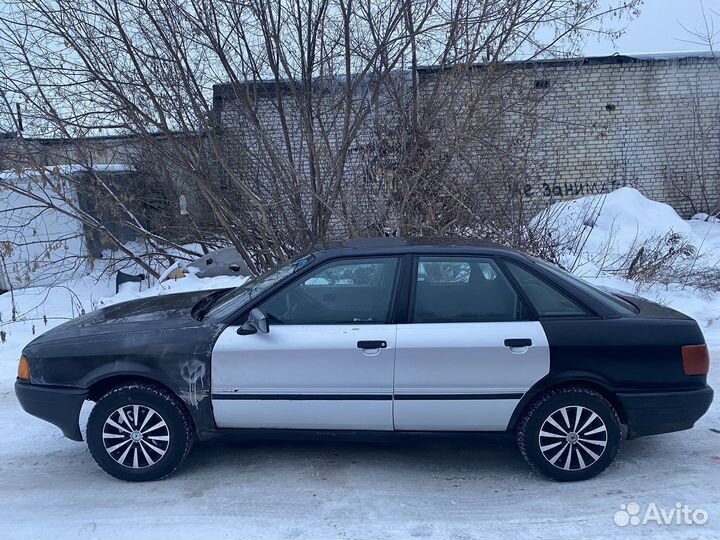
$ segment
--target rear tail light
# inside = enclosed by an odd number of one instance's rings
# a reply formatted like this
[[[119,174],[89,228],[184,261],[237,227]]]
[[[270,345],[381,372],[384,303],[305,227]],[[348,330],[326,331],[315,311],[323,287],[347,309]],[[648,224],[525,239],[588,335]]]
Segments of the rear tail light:
[[[683,366],[685,375],[706,375],[709,370],[709,355],[707,347],[704,343],[703,345],[697,345],[683,346],[682,350]]]

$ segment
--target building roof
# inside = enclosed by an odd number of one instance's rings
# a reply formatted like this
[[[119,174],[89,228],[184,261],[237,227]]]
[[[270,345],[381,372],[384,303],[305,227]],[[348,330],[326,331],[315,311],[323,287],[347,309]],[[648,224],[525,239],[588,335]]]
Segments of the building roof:
[[[703,59],[711,59],[716,58],[716,54],[711,51],[690,51],[686,52],[670,52],[623,54],[615,53],[611,55],[599,56],[556,58],[542,58],[527,60],[515,60],[502,62],[501,65],[520,67],[555,66],[570,65],[606,65],[668,61]],[[419,66],[417,71],[428,73],[438,71],[438,66]],[[484,68],[487,64],[476,64],[472,68]]]
[[[501,65],[521,67],[580,65],[626,64],[630,63],[686,60],[699,59],[712,59],[717,57],[716,53],[709,51],[689,51],[685,52],[658,52],[654,53],[616,54],[601,56],[538,59],[524,60],[515,60],[502,62]],[[277,92],[290,92],[292,85],[298,81],[279,80],[255,80],[238,84],[238,88],[251,88],[258,96],[276,95]],[[234,83],[220,83],[213,85],[213,94],[215,98],[234,97]],[[439,66],[429,65],[417,67],[419,74],[428,74],[441,70]],[[478,69],[485,68],[487,64],[479,63],[472,67]],[[451,69],[450,65],[443,69]]]

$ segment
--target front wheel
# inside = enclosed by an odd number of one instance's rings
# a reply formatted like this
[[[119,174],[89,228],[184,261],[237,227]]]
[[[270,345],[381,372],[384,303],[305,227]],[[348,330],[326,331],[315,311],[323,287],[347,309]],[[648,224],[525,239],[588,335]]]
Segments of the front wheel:
[[[541,396],[524,415],[518,425],[517,432],[518,445],[526,461],[545,476],[560,481],[573,481],[589,479],[599,474],[607,468],[617,455],[622,438],[621,423],[613,406],[600,394],[593,390],[583,387],[571,387],[552,390]]]
[[[127,481],[145,481],[162,479],[172,473],[182,462],[189,452],[193,441],[192,423],[184,406],[176,397],[161,388],[146,384],[129,384],[114,388],[98,400],[89,417],[87,431],[87,443],[91,454],[100,467],[113,477]]]

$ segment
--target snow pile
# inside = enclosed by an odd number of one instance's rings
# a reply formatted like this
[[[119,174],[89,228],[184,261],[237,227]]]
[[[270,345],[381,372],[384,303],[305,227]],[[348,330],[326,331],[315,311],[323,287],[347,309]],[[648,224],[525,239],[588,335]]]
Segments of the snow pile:
[[[720,265],[720,234],[717,233],[720,231],[720,218],[712,217],[706,220],[699,220],[693,217],[688,223],[692,230],[693,235],[692,241],[697,247],[706,265],[716,266]]]
[[[641,246],[659,249],[670,249],[663,240],[675,235],[680,239],[676,243],[686,243],[694,248],[694,254],[685,260],[668,258],[683,267],[676,274],[720,267],[720,220],[700,214],[687,221],[682,219],[670,206],[647,198],[634,188],[624,187],[607,194],[590,196],[556,203],[533,218],[532,225],[547,230],[558,248],[560,263],[575,274],[596,285],[639,295],[681,311],[697,320],[714,346],[720,345],[720,294],[707,289],[699,290],[682,283],[642,283],[621,277],[624,273],[616,271],[633,260]]]
[[[720,223],[720,217],[716,216],[712,216],[706,213],[698,213],[690,217],[691,221],[706,221],[712,223]]]
[[[182,278],[176,280],[172,279],[143,290],[135,283],[126,283],[120,286],[120,291],[116,294],[100,298],[97,302],[97,307],[103,307],[121,302],[142,298],[200,290],[206,290],[238,287],[248,280],[248,276],[220,276],[204,278],[200,278],[191,273]]]
[[[582,275],[596,275],[602,271],[604,263],[617,266],[618,261],[626,260],[643,245],[654,243],[660,246],[664,239],[674,235],[677,243],[689,243],[698,254],[709,255],[705,242],[707,235],[714,232],[714,223],[694,220],[690,222],[683,220],[669,205],[648,199],[634,188],[624,187],[610,193],[585,197],[556,203],[540,213],[531,222],[531,226],[546,229],[559,249],[562,265]]]

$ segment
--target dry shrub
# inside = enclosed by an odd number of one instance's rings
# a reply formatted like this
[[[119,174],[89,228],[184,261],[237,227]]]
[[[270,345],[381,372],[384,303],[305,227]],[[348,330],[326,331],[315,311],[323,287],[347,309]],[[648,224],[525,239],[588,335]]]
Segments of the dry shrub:
[[[687,240],[685,236],[675,232],[671,232],[663,236],[651,239],[639,246],[636,250],[629,252],[619,271],[623,277],[641,283],[651,283],[661,281],[673,272],[675,268],[693,259],[697,252],[695,246]]]
[[[706,260],[706,254],[700,253],[694,244],[681,234],[672,232],[636,243],[621,256],[609,257],[606,253],[591,260],[596,266],[599,274],[607,274],[616,275],[643,285],[668,284],[673,283],[707,292],[720,291],[720,268],[717,263]],[[610,237],[608,245],[613,243]]]
[[[516,249],[530,255],[552,263],[560,265],[562,249],[565,244],[557,241],[552,235],[549,229],[544,227],[538,227],[525,223],[520,223],[513,227],[499,226],[495,221],[487,221],[479,225],[464,228],[453,232],[455,236],[483,239]]]

